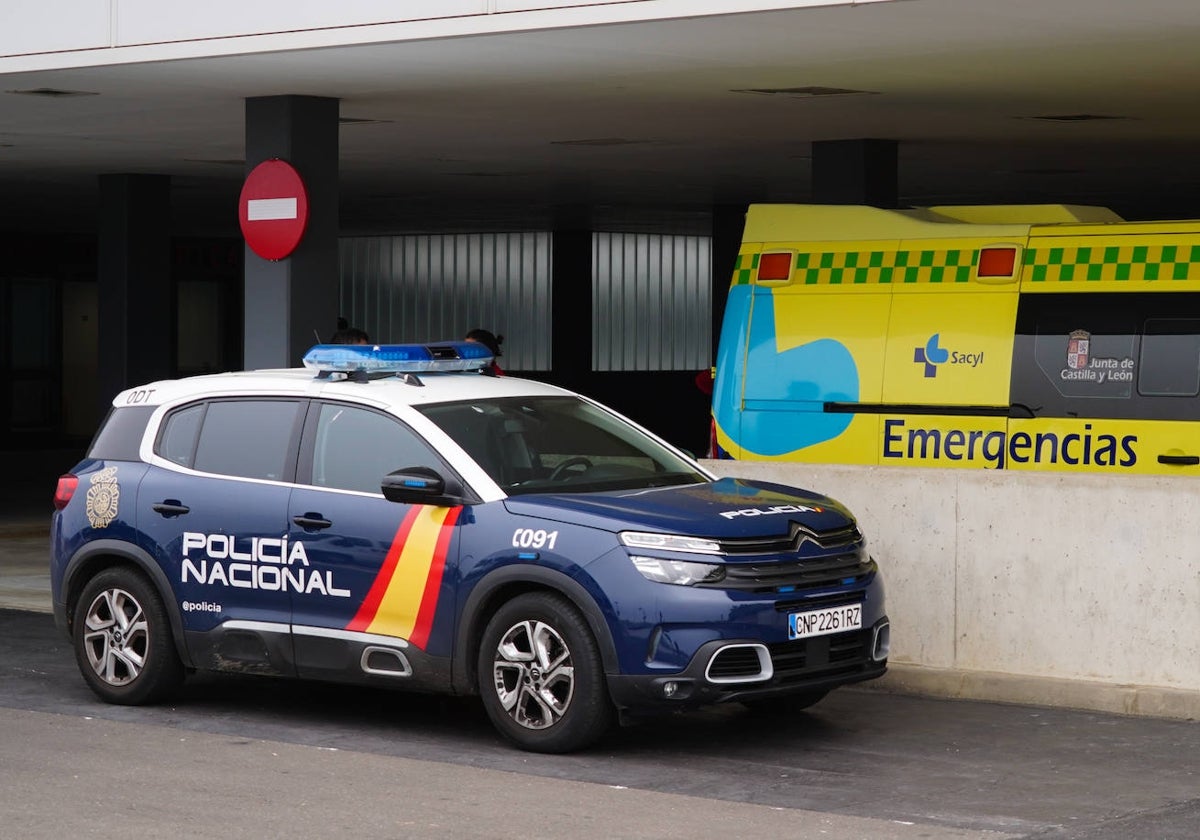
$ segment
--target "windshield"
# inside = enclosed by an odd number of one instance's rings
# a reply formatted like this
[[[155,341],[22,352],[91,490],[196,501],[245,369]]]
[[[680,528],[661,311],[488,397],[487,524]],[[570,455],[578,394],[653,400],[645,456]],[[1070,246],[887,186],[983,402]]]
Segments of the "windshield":
[[[568,396],[476,400],[415,407],[456,441],[508,495],[542,492],[581,492],[647,488],[709,481],[695,467],[617,416],[580,399]]]

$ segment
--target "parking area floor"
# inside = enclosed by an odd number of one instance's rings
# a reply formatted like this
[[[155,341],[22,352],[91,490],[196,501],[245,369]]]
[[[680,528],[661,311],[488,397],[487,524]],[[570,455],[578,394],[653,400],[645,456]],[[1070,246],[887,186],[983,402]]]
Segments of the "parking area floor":
[[[1200,724],[1055,709],[912,697],[854,688],[841,689],[810,710],[784,718],[762,718],[735,704],[615,730],[593,750],[551,757],[515,751],[496,735],[477,700],[238,676],[194,676],[174,702],[154,707],[114,707],[97,701],[78,674],[71,649],[46,613],[0,609],[0,837],[15,824],[20,837],[96,836],[161,837],[172,820],[196,837],[327,836],[359,826],[356,837],[740,837],[776,834],[808,838],[1037,838],[1041,840],[1193,840],[1200,835]]]

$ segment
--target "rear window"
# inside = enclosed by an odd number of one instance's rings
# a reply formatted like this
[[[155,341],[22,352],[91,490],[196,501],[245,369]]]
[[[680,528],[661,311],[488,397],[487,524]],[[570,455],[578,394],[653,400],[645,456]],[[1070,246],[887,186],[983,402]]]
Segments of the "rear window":
[[[115,408],[111,410],[93,440],[88,452],[88,458],[103,460],[138,461],[140,445],[150,418],[156,408],[147,406]]]

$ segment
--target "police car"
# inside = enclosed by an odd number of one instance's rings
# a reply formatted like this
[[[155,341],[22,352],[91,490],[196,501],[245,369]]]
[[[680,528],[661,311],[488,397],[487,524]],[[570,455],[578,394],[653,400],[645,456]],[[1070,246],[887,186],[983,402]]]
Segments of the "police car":
[[[492,375],[486,347],[463,341],[425,345],[316,346],[299,369],[240,372],[158,382],[119,393],[83,461],[58,481],[52,527],[52,587],[56,623],[70,636],[83,678],[102,700],[120,704],[152,703],[172,694],[190,671],[228,671],[479,695],[497,730],[520,748],[548,753],[579,749],[599,738],[615,719],[731,701],[799,711],[839,685],[878,677],[885,672],[890,638],[882,581],[853,515],[830,498],[785,486],[714,477],[684,453],[588,398],[546,384]]]

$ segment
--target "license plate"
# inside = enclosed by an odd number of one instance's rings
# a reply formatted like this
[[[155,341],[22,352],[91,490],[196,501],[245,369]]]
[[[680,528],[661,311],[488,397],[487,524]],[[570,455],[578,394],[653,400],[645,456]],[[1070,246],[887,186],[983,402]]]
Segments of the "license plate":
[[[793,640],[843,632],[862,628],[862,604],[852,604],[788,614],[788,637]]]

